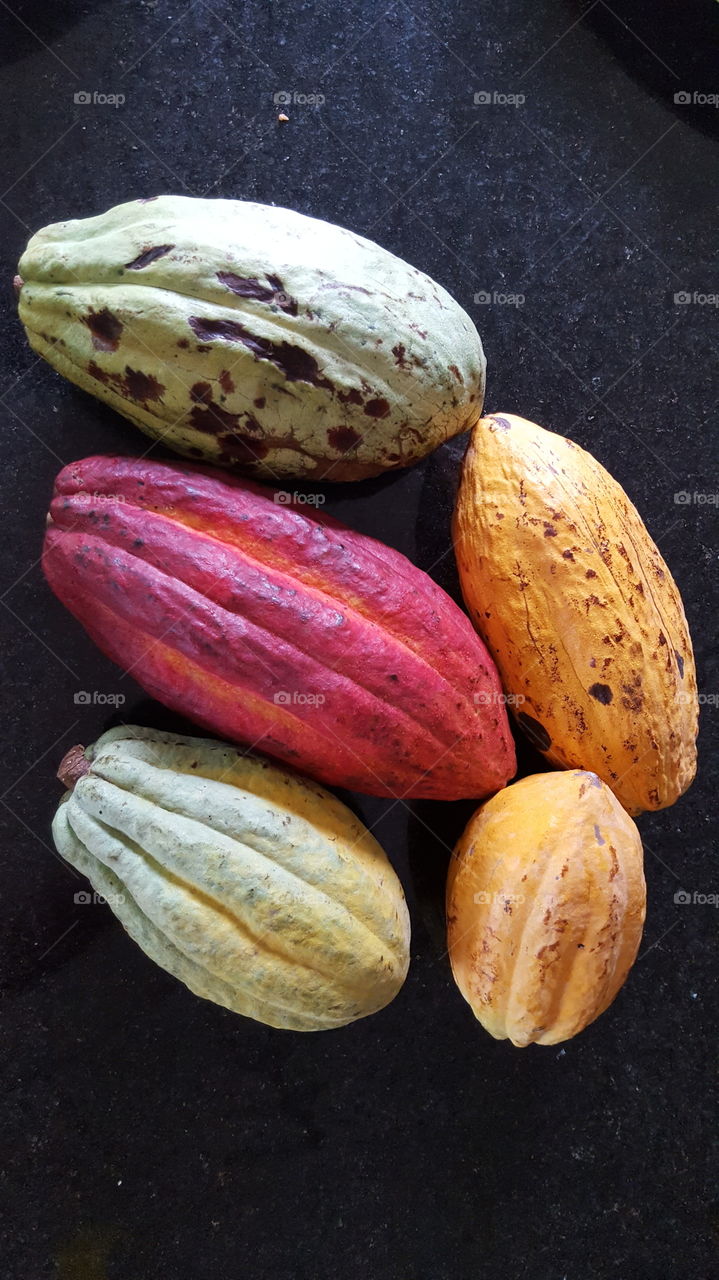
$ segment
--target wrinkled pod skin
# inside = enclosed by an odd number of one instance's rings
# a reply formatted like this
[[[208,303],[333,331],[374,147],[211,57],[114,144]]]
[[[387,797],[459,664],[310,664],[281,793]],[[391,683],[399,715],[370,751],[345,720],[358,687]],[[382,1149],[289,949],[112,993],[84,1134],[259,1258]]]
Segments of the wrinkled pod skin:
[[[636,826],[608,787],[593,773],[578,770],[528,776],[483,804],[471,819],[452,857],[447,888],[448,949],[455,981],[482,1026],[496,1039],[508,1039],[516,1046],[557,1044],[574,1036],[606,1010],[624,982],[638,951],[645,917],[646,899],[641,841]]]
[[[667,567],[638,514],[620,486],[591,455],[572,442],[512,414],[495,414],[481,420],[471,434],[456,504],[453,537],[463,594],[473,621],[495,659],[518,721],[535,745],[555,765],[594,770],[632,814],[670,806],[689,786],[695,774],[698,701],[692,646],[680,594]]]
[[[144,431],[185,456],[241,468],[269,481],[287,475],[350,482],[411,464],[478,420],[484,399],[485,359],[476,326],[448,293],[427,276],[360,235],[289,210],[231,200],[162,196],[120,205],[98,216],[53,224],[33,235],[18,266],[19,314],[32,347],[65,377],[118,410]]]
[[[273,501],[269,492],[252,483],[190,465],[96,457],[68,465],[57,478],[43,554],[43,570],[52,589],[100,647],[154,697],[217,735],[254,746],[329,784],[385,796],[448,799],[485,796],[504,786],[516,769],[514,749],[495,666],[464,612],[426,575],[397,552],[322,515],[309,516],[304,508]]]
[[[376,1012],[392,1000],[404,982],[409,962],[409,919],[401,885],[382,849],[354,815],[332,795],[301,777],[223,743],[132,726],[111,729],[85,752],[76,747],[64,760],[59,775],[72,789],[63,797],[52,825],[57,852],[89,879],[94,889],[103,895],[131,937],[148,956],[197,995],[273,1027],[304,1031],[333,1029]]]

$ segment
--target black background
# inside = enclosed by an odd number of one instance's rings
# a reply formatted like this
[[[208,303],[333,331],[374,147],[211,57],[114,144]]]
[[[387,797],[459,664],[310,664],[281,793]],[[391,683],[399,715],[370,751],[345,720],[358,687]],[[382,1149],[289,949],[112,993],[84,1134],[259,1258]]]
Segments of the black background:
[[[719,713],[715,625],[716,506],[693,495],[715,495],[716,307],[673,300],[676,292],[716,293],[716,107],[673,102],[675,92],[714,91],[709,26],[716,3],[685,2],[672,24],[661,5],[525,0],[242,4],[226,1],[2,4],[2,292],[0,374],[5,519],[2,542],[4,646],[2,931],[4,1276],[27,1280],[197,1280],[201,1278],[422,1280],[704,1277],[714,1273],[719,1220],[711,1163],[716,1033],[715,906],[674,902],[677,890],[714,894],[712,750]],[[519,412],[588,446],[629,491],[679,581],[693,632],[703,701],[699,779],[677,807],[641,820],[650,901],[643,949],[624,991],[600,1021],[564,1047],[516,1049],[487,1037],[453,986],[443,944],[442,887],[450,847],[473,806],[351,799],[390,854],[406,886],[413,920],[412,968],[405,988],[385,1012],[338,1032],[305,1036],[269,1030],[195,998],[137,951],[105,906],[74,903],[81,882],[53,855],[48,826],[61,789],[53,773],[66,747],[95,739],[111,721],[108,705],[75,705],[78,690],[125,696],[121,719],[178,725],[98,653],[44,585],[37,564],[52,479],[62,464],[93,452],[143,452],[147,440],[32,357],[16,319],[10,282],[27,236],[41,225],[161,191],[258,199],[326,218],[370,236],[441,281],[476,319],[488,356],[488,409]],[[447,528],[463,443],[456,440],[410,473],[328,491],[326,510],[398,547],[457,596]],[[280,126],[274,93],[324,94],[323,105],[292,102]],[[126,95],[121,106],[75,104],[79,91]],[[474,104],[475,92],[524,95],[524,103]],[[523,294],[522,305],[474,302],[479,292]]]

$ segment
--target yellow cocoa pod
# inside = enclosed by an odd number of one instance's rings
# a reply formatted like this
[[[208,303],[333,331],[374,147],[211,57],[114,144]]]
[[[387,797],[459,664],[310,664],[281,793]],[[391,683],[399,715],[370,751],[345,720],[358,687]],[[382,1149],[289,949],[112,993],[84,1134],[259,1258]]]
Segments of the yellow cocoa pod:
[[[129,934],[148,956],[200,996],[273,1027],[309,1031],[336,1028],[380,1010],[394,998],[406,977],[409,960],[409,918],[401,885],[382,849],[358,819],[332,795],[313,782],[225,743],[125,725],[109,730],[89,749],[73,748],[61,763],[60,776],[69,787],[53,821],[53,835],[59,854],[89,878],[94,889],[103,895]]]
[[[646,900],[641,839],[635,824],[610,791],[593,772],[573,771],[533,775],[500,792],[476,811],[459,841],[451,863],[447,889],[448,950],[456,983],[484,1028],[496,1039],[510,1039],[514,1045],[553,1044],[569,1039],[598,1017],[614,999],[636,957],[644,923]]]
[[[517,416],[496,414],[480,420],[473,431],[464,464],[454,519],[454,543],[463,594],[473,620],[494,657],[518,722],[547,760],[559,766],[592,769],[604,780],[631,814],[670,806],[689,786],[695,774],[698,709],[695,668],[690,637],[679,591],[644,523],[624,491],[595,458],[574,443]]]

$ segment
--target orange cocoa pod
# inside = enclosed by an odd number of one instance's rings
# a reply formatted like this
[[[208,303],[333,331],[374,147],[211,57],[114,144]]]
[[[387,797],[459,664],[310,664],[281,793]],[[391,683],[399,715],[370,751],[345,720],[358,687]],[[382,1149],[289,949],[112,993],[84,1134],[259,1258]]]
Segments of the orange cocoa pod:
[[[645,916],[646,899],[641,839],[635,824],[610,790],[594,773],[577,770],[529,776],[485,802],[472,817],[453,854],[447,889],[448,948],[455,981],[479,1021],[492,1036],[523,1047],[531,1043],[553,1044],[569,1039],[598,1017],[612,1003],[637,955]]]
[[[493,655],[518,722],[548,761],[562,767],[591,769],[609,785],[630,814],[670,806],[689,786],[695,774],[698,703],[692,646],[679,591],[645,525],[624,491],[594,457],[572,442],[514,415],[498,414],[481,419],[473,431],[464,464],[454,519],[454,544],[464,598],[474,622]]]

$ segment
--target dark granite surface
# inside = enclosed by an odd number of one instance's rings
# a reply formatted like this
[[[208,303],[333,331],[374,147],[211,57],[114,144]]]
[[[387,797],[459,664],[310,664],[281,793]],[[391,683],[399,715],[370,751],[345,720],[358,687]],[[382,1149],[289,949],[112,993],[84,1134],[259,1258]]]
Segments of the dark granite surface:
[[[678,25],[658,6],[535,0],[234,4],[226,0],[109,4],[3,3],[1,234],[5,282],[0,320],[0,410],[3,426],[4,753],[2,1122],[3,1276],[13,1280],[302,1280],[670,1279],[715,1276],[719,1217],[715,1187],[716,906],[675,902],[677,891],[710,895],[719,890],[712,840],[716,808],[711,772],[719,719],[716,629],[716,307],[695,298],[716,293],[716,106],[673,101],[675,93],[712,93],[709,27],[717,3],[684,3]],[[588,446],[630,492],[680,583],[695,641],[703,706],[699,779],[676,808],[642,820],[650,899],[644,944],[627,986],[601,1020],[565,1047],[515,1050],[486,1036],[453,985],[443,947],[441,899],[449,848],[473,806],[352,799],[388,851],[405,883],[413,918],[412,968],[405,988],[387,1011],[335,1034],[275,1033],[199,1000],[145,959],[104,906],[75,904],[78,883],[51,851],[49,823],[60,790],[53,773],[65,747],[94,739],[112,718],[109,705],[76,705],[79,690],[125,696],[122,719],[176,724],[104,659],[44,586],[37,564],[51,482],[60,464],[93,452],[139,452],[139,433],[33,359],[15,317],[10,281],[27,236],[40,225],[160,191],[245,197],[285,205],[356,228],[438,278],[475,317],[488,351],[488,408],[520,412]],[[461,447],[454,442],[411,473],[328,492],[327,510],[396,546],[457,594],[447,530]],[[321,106],[294,100],[281,127],[273,94],[325,95]],[[74,103],[79,93],[124,94],[122,106]],[[495,294],[523,295],[519,306],[495,301]]]

